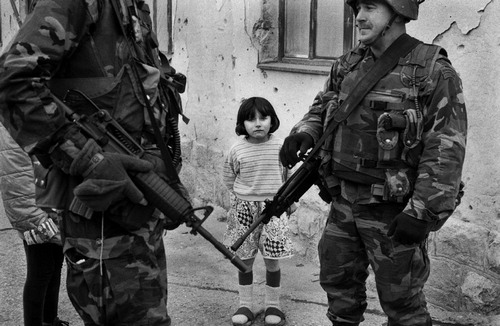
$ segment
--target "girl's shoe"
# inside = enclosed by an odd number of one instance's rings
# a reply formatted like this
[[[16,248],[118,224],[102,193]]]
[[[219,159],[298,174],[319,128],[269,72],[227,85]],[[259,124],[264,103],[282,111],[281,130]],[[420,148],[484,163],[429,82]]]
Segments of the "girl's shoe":
[[[283,313],[280,309],[274,307],[270,307],[265,310],[265,326],[281,326],[285,325],[286,321],[285,315]],[[279,317],[279,322],[278,320]]]
[[[241,307],[233,314],[232,321],[233,326],[248,326],[252,325],[255,319],[255,317],[253,313],[249,308],[245,307]]]

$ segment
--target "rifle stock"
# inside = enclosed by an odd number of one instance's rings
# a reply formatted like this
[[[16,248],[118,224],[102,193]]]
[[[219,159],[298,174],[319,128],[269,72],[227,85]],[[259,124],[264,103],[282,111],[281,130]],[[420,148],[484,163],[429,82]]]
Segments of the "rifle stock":
[[[298,201],[303,194],[314,184],[318,182],[318,170],[321,160],[315,157],[308,157],[302,164],[288,179],[278,190],[272,201],[268,201],[261,215],[253,222],[249,228],[231,247],[234,252],[240,247],[248,236],[262,223],[267,224],[273,216],[280,217],[293,203]]]
[[[137,173],[129,175],[136,185],[143,193],[148,203],[155,207],[170,219],[176,222],[183,223],[192,228],[191,233],[194,234],[198,233],[213,245],[235,266],[242,272],[247,272],[249,268],[240,258],[221,243],[208,231],[202,227],[202,224],[214,209],[210,206],[199,208],[193,208],[188,200],[183,197],[162,178],[152,170],[146,173]],[[140,158],[144,153],[142,147],[111,117],[107,111],[101,110],[95,105],[96,112],[89,116],[76,114],[68,105],[58,98],[54,96],[54,100],[59,107],[63,109],[69,118],[80,127],[83,132],[89,137],[94,139],[102,147],[104,151],[132,155]],[[201,209],[205,210],[205,215],[202,221],[194,212]]]

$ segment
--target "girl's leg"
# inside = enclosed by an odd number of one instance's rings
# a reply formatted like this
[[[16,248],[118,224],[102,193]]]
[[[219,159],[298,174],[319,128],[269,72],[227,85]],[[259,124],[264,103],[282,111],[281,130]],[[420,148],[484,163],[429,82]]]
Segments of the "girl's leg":
[[[284,322],[284,316],[281,311],[280,305],[281,279],[281,273],[279,261],[280,260],[274,259],[263,258],[266,266],[266,276],[265,299],[265,304],[266,312],[265,321],[266,325],[282,325]]]
[[[239,284],[238,288],[239,296],[239,307],[236,313],[232,317],[233,325],[244,325],[249,322],[250,317],[242,313],[244,308],[246,308],[253,312],[253,272],[252,268],[255,258],[251,258],[243,261],[246,265],[250,267],[248,272],[244,273],[240,271],[238,273],[238,278]]]
[[[253,231],[246,239],[237,251],[238,256],[242,258],[245,264],[250,267],[250,271],[246,273],[239,272],[238,276],[239,284],[239,307],[232,317],[233,325],[249,325],[253,322],[254,316],[252,309],[253,285],[253,273],[252,268],[255,258],[258,253],[259,240],[262,230],[262,226]],[[224,235],[223,243],[229,247],[251,226],[253,220],[260,215],[261,209],[259,202],[251,202],[242,200],[231,194],[230,201],[231,206],[228,215],[227,229]]]

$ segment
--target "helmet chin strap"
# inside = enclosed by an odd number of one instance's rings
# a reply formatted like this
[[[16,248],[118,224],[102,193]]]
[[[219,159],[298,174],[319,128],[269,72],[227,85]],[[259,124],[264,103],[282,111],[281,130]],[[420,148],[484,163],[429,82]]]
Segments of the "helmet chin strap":
[[[397,14],[393,14],[391,18],[380,34],[380,37],[383,37],[390,28],[394,22],[397,17]]]

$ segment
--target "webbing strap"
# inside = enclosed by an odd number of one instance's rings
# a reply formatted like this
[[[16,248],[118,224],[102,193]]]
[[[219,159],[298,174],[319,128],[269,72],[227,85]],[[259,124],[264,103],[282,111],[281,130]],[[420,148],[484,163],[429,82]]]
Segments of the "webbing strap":
[[[115,0],[111,0],[111,2],[127,44],[134,57],[134,62],[131,62],[132,71],[139,83],[141,92],[153,129],[162,157],[166,167],[166,174],[170,181],[176,183],[180,183],[180,180],[166,144],[164,141],[156,121],[153,110],[146,93],[136,66],[138,60],[137,51],[134,44],[131,44],[128,33],[126,31],[122,21],[118,5]]]
[[[315,156],[328,136],[332,133],[342,121],[346,120],[353,111],[364,98],[369,91],[376,85],[379,80],[393,69],[398,63],[400,58],[405,56],[421,42],[405,33],[398,37],[380,57],[366,74],[361,78],[347,97],[334,114],[333,118],[327,127],[322,136],[317,142],[309,154],[306,161]]]
[[[21,27],[23,22],[22,21],[18,10],[16,4],[14,0],[10,0],[10,1],[14,15],[19,26],[20,27]]]

